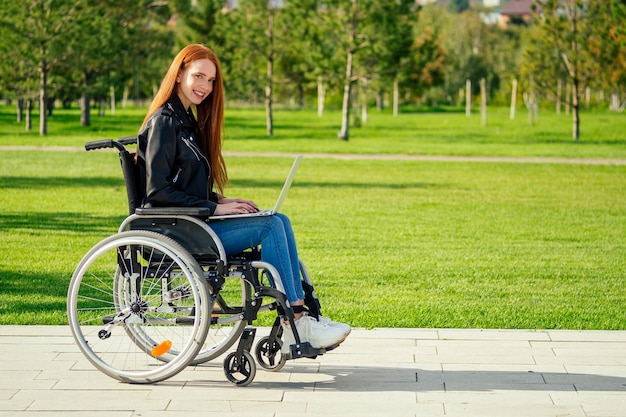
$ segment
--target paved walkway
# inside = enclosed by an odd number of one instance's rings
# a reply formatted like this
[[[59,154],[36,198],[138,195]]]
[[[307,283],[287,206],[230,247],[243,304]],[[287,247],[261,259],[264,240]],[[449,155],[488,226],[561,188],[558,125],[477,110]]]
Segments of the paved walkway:
[[[153,385],[131,385],[118,382],[95,370],[80,353],[74,343],[68,327],[58,326],[0,326],[0,416],[92,417],[103,416],[182,417],[215,416],[277,417],[298,416],[350,417],[459,416],[535,417],[552,416],[594,416],[617,417],[626,416],[626,331],[537,331],[426,329],[355,329],[341,347],[318,358],[289,361],[281,371],[273,373],[259,369],[253,383],[247,387],[236,387],[227,382],[219,360],[185,370],[169,380]],[[268,329],[260,329],[257,338]]]

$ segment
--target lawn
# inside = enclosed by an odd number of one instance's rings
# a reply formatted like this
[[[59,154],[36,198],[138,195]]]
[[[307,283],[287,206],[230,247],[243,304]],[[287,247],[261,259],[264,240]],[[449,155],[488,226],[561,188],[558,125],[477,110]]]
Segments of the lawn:
[[[283,210],[293,219],[302,257],[312,275],[327,315],[360,327],[443,327],[561,329],[626,329],[626,165],[386,160],[338,160],[330,158],[305,158]],[[0,150],[0,283],[0,324],[65,324],[65,296],[72,271],[85,252],[99,240],[115,232],[126,212],[123,184],[116,153],[104,151],[66,150]],[[319,121],[313,112],[277,111],[277,137],[264,138],[262,110],[229,110],[226,149],[239,150],[356,153],[586,157],[593,158],[626,158],[625,116],[591,112],[583,116],[594,136],[574,144],[569,137],[569,119],[557,125],[562,116],[546,114],[535,127],[519,120],[511,122],[506,111],[487,128],[461,114],[402,114],[399,120],[388,114],[372,114],[366,127],[353,130],[352,140],[345,144],[334,137],[339,124],[328,116]],[[129,110],[113,117],[94,118],[94,126],[85,130],[72,125],[77,111],[59,112],[47,138],[21,132],[9,122],[10,111],[3,109],[0,145],[79,146],[86,140],[132,134],[141,119],[141,112]],[[252,198],[265,207],[273,202],[291,162],[289,157],[227,156],[231,181],[227,194]]]
[[[618,114],[602,110],[592,110],[581,113],[581,140],[575,143],[571,138],[571,116],[545,111],[534,125],[529,124],[524,113],[520,110],[515,120],[509,120],[509,110],[504,108],[490,109],[488,126],[482,126],[480,116],[476,114],[469,118],[459,112],[405,112],[394,118],[387,110],[381,113],[371,111],[367,122],[361,128],[350,128],[350,140],[346,142],[337,139],[341,119],[339,111],[328,111],[321,118],[313,111],[284,110],[274,112],[274,134],[270,139],[265,132],[265,116],[263,110],[253,109],[230,108],[226,110],[225,151],[258,151],[267,152],[284,151],[376,154],[431,155],[508,156],[586,158],[626,158],[626,113]],[[38,119],[34,117],[32,130],[25,133],[23,124],[15,123],[14,108],[0,106],[0,146],[24,145],[35,146],[82,146],[85,141],[108,137],[112,138],[136,134],[145,113],[145,109],[133,109],[119,110],[115,116],[100,117],[93,115],[91,127],[79,127],[79,112],[75,109],[57,109],[49,122],[49,134],[42,138],[38,133]]]

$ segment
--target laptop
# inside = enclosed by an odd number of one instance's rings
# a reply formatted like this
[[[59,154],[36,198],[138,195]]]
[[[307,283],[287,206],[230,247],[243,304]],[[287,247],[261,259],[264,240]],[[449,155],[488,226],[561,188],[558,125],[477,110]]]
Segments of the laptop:
[[[291,168],[276,202],[274,208],[262,210],[252,213],[231,214],[210,216],[209,220],[219,220],[237,218],[264,216],[269,216],[273,215],[279,211],[293,182],[297,170],[303,156],[301,155],[296,156]]]

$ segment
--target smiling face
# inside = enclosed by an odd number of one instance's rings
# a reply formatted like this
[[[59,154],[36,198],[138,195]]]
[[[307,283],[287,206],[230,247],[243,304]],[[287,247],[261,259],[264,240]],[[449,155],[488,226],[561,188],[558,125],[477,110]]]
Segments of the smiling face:
[[[183,105],[188,110],[191,104],[198,105],[207,97],[211,94],[216,76],[216,67],[214,63],[208,59],[201,59],[192,62],[183,70],[180,71],[177,78],[177,93]]]

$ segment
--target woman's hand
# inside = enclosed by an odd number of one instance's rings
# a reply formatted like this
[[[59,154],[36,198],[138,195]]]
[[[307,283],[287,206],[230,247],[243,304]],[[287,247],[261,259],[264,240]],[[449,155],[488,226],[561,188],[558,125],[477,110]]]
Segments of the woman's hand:
[[[240,214],[245,213],[252,213],[260,211],[258,207],[254,202],[250,200],[241,199],[237,198],[227,198],[223,197],[219,199],[217,207],[214,214],[217,215]]]

